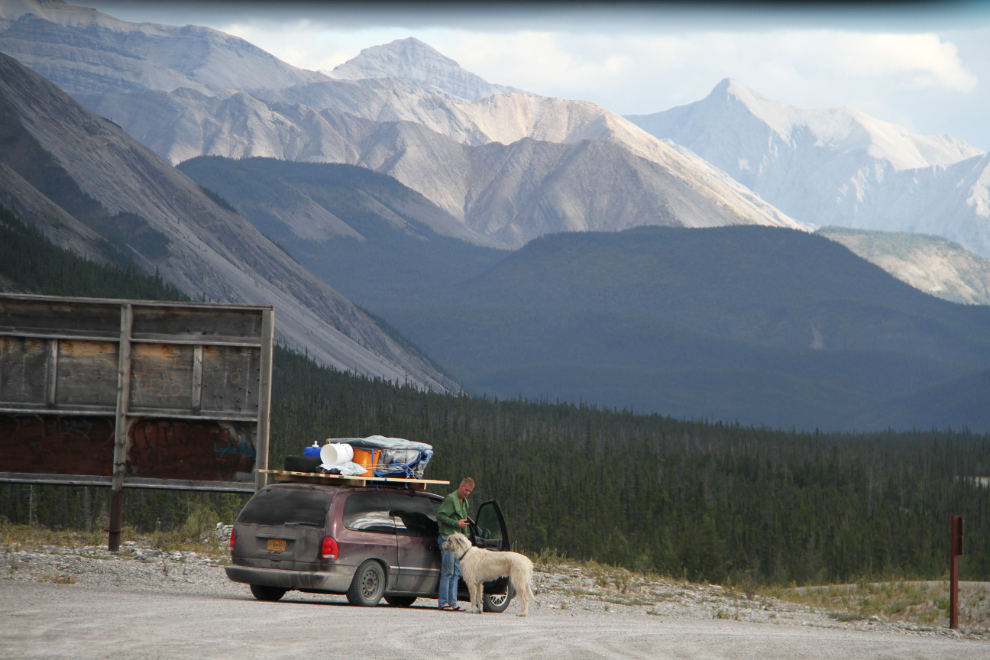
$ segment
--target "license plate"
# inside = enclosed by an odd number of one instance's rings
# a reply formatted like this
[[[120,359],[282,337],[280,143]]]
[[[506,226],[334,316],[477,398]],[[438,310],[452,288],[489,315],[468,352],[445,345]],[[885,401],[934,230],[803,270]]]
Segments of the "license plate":
[[[285,551],[286,547],[286,540],[282,539],[268,539],[267,547],[268,551],[281,552]]]

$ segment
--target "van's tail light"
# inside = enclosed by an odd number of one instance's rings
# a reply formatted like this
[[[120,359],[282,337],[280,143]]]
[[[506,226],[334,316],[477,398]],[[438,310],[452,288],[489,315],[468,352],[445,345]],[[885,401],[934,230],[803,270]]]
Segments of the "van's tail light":
[[[235,530],[231,528],[230,541],[230,550],[233,552],[235,544]]]
[[[328,536],[323,538],[321,546],[321,557],[324,559],[337,559],[338,555],[338,545],[333,537]]]

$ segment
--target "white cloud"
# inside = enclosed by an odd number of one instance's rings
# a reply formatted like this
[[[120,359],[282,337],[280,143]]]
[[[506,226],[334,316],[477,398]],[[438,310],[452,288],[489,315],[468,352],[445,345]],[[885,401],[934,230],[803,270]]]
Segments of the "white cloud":
[[[956,46],[948,42],[942,42],[936,34],[870,34],[828,31],[809,32],[789,32],[781,35],[780,42],[782,52],[798,55],[797,63],[810,69],[817,68],[827,75],[862,78],[892,77],[905,87],[940,87],[948,90],[968,92],[976,87],[976,77],[965,68],[959,58]]]
[[[450,31],[440,48],[467,68],[490,80],[538,91],[544,90],[565,91],[565,96],[600,95],[603,90],[653,83],[663,84],[666,77],[735,78],[754,84],[760,80],[832,85],[837,81],[879,80],[910,88],[937,88],[966,92],[974,90],[977,78],[962,65],[955,46],[932,34],[870,34],[824,30],[784,30],[764,33],[701,32],[687,35],[648,37],[570,35],[550,32],[520,32],[512,34],[482,34]]]

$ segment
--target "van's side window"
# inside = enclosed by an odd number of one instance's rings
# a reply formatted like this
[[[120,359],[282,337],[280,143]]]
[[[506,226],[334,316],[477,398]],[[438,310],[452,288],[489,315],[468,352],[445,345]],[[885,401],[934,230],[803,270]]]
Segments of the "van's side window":
[[[389,502],[385,493],[354,493],[349,495],[345,503],[343,515],[343,523],[346,528],[357,531],[384,533],[394,533],[395,529],[389,511]]]
[[[430,538],[436,538],[439,533],[435,508],[431,503],[431,499],[403,494],[390,494],[389,498],[393,507],[391,514],[395,522],[397,534],[405,536],[418,536]]]

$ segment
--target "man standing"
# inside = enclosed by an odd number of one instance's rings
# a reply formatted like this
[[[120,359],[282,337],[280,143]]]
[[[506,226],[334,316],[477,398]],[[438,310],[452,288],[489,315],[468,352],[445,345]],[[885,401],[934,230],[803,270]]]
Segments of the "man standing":
[[[469,506],[467,498],[475,488],[473,478],[467,477],[461,481],[457,491],[449,494],[442,503],[437,513],[437,520],[440,534],[438,542],[441,548],[450,535],[462,531],[469,523],[468,518]],[[442,559],[439,592],[439,609],[447,611],[463,611],[457,604],[458,581],[461,576],[459,565],[455,553],[442,550]]]

